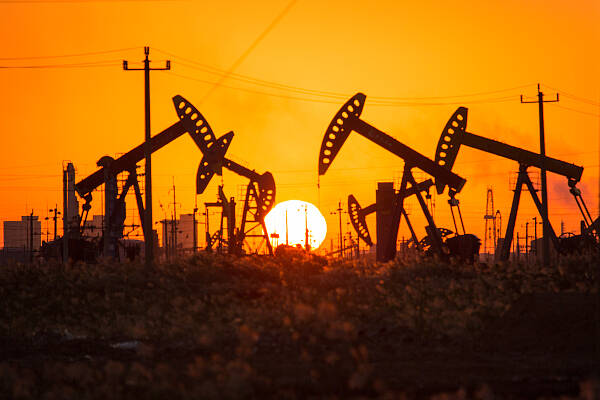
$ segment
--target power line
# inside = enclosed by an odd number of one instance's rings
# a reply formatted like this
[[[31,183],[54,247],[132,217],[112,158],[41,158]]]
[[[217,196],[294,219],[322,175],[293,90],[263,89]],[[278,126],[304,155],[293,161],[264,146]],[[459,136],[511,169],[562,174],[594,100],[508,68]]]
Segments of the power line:
[[[271,93],[245,88],[221,84],[218,86],[230,89],[237,90],[258,94],[275,97],[294,100],[313,102],[333,104],[339,104],[339,101],[326,100],[297,97],[298,96],[291,96],[280,94],[275,93]],[[173,73],[169,74],[181,78],[206,84],[213,85],[217,82],[195,78],[183,75],[177,73]]]
[[[256,94],[287,99],[317,103],[334,104],[339,104],[340,101],[328,100],[312,97],[304,97],[292,96],[283,94],[267,92],[243,87],[220,84],[219,86],[229,89],[243,91]],[[419,106],[432,106],[455,105],[463,105],[465,102],[405,102],[377,101],[375,100],[369,103],[372,106],[408,107]],[[504,96],[504,97],[481,99],[474,100],[468,103],[471,104],[495,103],[502,102],[506,102],[514,100],[515,96]],[[184,79],[206,84],[215,84],[215,81],[200,79],[176,73],[172,73],[171,75]]]
[[[600,117],[600,114],[589,112],[584,111],[571,108],[556,104],[554,104],[554,107],[557,107],[566,110],[574,112],[595,117]]]
[[[67,54],[57,55],[35,56],[15,57],[0,57],[0,61],[11,61],[24,60],[47,59],[65,58],[76,57],[84,57],[103,54],[116,53],[128,51],[138,49],[137,47],[132,47],[128,48],[95,51],[80,53]]]
[[[309,89],[265,80],[251,77],[246,75],[236,74],[230,74],[230,78],[239,81],[256,85],[303,94],[312,95],[335,99],[340,99],[345,100],[353,94]],[[510,88],[476,93],[457,95],[440,96],[418,97],[397,97],[375,96],[369,96],[369,100],[381,101],[383,102],[388,101],[430,100],[459,98],[464,97],[473,97],[490,94],[495,94],[504,92],[513,91],[530,85],[522,85]],[[185,62],[190,60],[175,56],[173,57],[185,60],[181,64],[189,68],[198,70],[223,77],[223,72],[215,68],[206,66],[196,67]],[[166,54],[172,53],[162,52]]]
[[[130,2],[134,3],[157,2],[165,2],[186,1],[184,0],[0,0],[0,4],[42,4],[63,3],[67,4],[72,3],[96,3],[101,2],[108,3],[115,3]]]
[[[586,98],[572,94],[561,89],[556,88],[543,84],[541,85],[543,86],[561,93],[561,94],[571,98],[575,100],[579,100],[580,101],[591,105],[600,106],[600,103],[596,101]]]
[[[286,90],[298,93],[345,100],[353,94],[304,88],[272,81],[262,79],[236,73],[230,73],[228,77],[243,82],[282,90]],[[526,84],[513,87],[473,93],[455,95],[437,96],[409,97],[368,96],[370,100],[389,101],[431,100],[451,99],[455,98],[474,97],[513,91],[531,86],[534,84]],[[180,64],[192,69],[198,70],[219,76],[223,76],[227,74],[225,70],[195,61],[163,50],[157,49],[160,52],[179,60]]]
[[[12,66],[4,65],[0,66],[0,69],[48,69],[71,68],[76,68],[99,67],[113,67],[116,65],[120,65],[120,60],[107,60],[101,61],[80,63],[58,64],[32,65],[18,65]]]

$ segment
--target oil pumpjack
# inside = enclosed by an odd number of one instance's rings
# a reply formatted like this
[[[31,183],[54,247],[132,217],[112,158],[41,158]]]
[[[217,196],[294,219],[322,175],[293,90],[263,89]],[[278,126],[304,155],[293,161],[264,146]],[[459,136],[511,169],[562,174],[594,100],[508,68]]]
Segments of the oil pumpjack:
[[[180,96],[175,96],[173,99],[180,121],[202,152],[203,156],[196,177],[196,194],[202,194],[215,173],[221,176],[223,167],[249,180],[246,190],[241,225],[235,233],[235,202],[228,201],[221,187],[219,194],[220,202],[209,205],[221,205],[228,221],[228,235],[227,244],[229,253],[240,254],[245,240],[252,237],[261,238],[261,244],[266,243],[269,254],[273,254],[264,219],[274,205],[276,188],[273,176],[270,172],[260,174],[224,157],[233,137],[233,132],[229,132],[217,139],[207,121],[192,104]],[[219,238],[223,239],[221,227]]]
[[[377,211],[377,203],[370,204],[368,207],[362,208],[354,196],[351,193],[348,197],[348,212],[350,221],[358,236],[361,239],[369,246],[373,246],[374,244],[371,238],[366,221],[366,216],[367,216]],[[405,198],[414,195],[416,191],[427,192],[434,183],[431,179],[426,179],[428,180],[418,183],[417,189],[410,187],[405,194]],[[419,240],[418,240],[407,213],[404,207],[401,211],[403,216],[406,221],[413,240],[418,246]]]
[[[318,169],[319,175],[324,175],[343,145],[351,131],[356,132],[404,160],[405,164],[399,190],[395,192],[388,189],[387,201],[383,201],[367,210],[371,212],[377,210],[378,239],[377,254],[377,261],[390,261],[396,256],[396,242],[401,216],[406,214],[404,207],[404,199],[410,195],[416,196],[428,224],[425,228],[431,251],[443,257],[450,251],[442,240],[442,231],[437,228],[421,192],[431,186],[434,182],[428,181],[417,183],[412,172],[412,168],[418,168],[435,178],[435,185],[440,195],[448,185],[451,209],[460,205],[454,195],[460,192],[466,180],[371,125],[360,118],[366,98],[365,94],[357,93],[345,103],[332,120],[325,133],[319,153]],[[352,196],[349,200],[349,210],[352,222],[362,239],[372,243],[364,220],[367,211],[362,211],[357,201]]]
[[[569,249],[561,245],[536,193],[534,186],[527,172],[529,167],[545,168],[549,171],[565,177],[571,194],[574,198],[582,215],[583,220],[582,239],[586,241],[594,241],[600,233],[600,218],[593,220],[576,185],[580,180],[583,172],[583,167],[536,153],[514,146],[467,132],[467,121],[468,109],[464,107],[459,107],[448,121],[441,135],[436,149],[435,162],[448,170],[452,169],[461,145],[466,146],[518,162],[520,166],[509,219],[498,257],[499,260],[507,260],[509,257],[521,192],[523,185],[526,186],[544,222],[548,224],[552,243],[557,251],[564,252]]]
[[[118,258],[118,244],[123,235],[124,223],[126,215],[125,198],[131,187],[134,189],[138,211],[144,234],[153,231],[144,226],[145,207],[143,203],[137,172],[137,164],[144,159],[144,142],[116,159],[109,156],[102,157],[98,162],[99,169],[76,184],[75,189],[77,193],[85,202],[82,206],[82,214],[79,220],[79,227],[72,233],[80,236],[85,232],[88,213],[91,208],[92,192],[101,185],[105,184],[104,219],[102,239],[102,253],[105,257]],[[153,153],[184,134],[186,131],[181,122],[177,122],[150,139],[150,152]],[[123,173],[127,173],[127,178],[120,192],[118,191],[117,176]]]
[[[225,158],[225,154],[233,137],[232,131],[217,139],[206,121],[194,107],[182,97],[177,95],[173,99],[180,120],[150,139],[150,151],[153,153],[187,132],[204,154],[197,173],[197,193],[202,193],[215,173],[221,174],[222,166],[250,179],[246,195],[241,227],[235,241],[240,244],[231,248],[240,248],[245,238],[250,236],[257,225],[264,229],[261,237],[265,237],[270,251],[270,246],[264,224],[264,217],[273,206],[275,197],[275,185],[272,175],[268,172],[261,175]],[[92,192],[101,185],[105,185],[104,215],[105,219],[102,240],[103,254],[107,257],[118,257],[118,242],[123,236],[125,216],[125,197],[132,186],[134,190],[140,219],[144,232],[148,232],[143,225],[145,211],[137,174],[137,165],[144,157],[144,143],[115,159],[108,156],[102,157],[98,162],[99,169],[76,184],[75,189],[80,197],[85,200],[78,226],[71,234],[80,237],[84,230],[92,199]],[[117,176],[125,171],[128,175],[125,183],[119,193],[117,182]]]

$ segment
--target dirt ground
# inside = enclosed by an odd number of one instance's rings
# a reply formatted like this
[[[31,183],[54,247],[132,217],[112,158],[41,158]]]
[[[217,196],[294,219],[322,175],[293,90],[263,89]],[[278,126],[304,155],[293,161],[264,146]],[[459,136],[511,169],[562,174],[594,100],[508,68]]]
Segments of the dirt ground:
[[[531,280],[510,275],[511,281],[491,281],[498,272],[450,272],[437,269],[421,272],[425,267],[378,274],[376,278],[344,271],[306,273],[307,263],[300,274],[268,273],[236,267],[223,267],[222,276],[188,267],[179,275],[159,273],[150,276],[141,267],[123,278],[120,270],[100,274],[69,270],[58,277],[51,271],[39,279],[34,271],[6,278],[0,296],[3,310],[13,316],[0,320],[0,399],[27,398],[136,398],[340,398],[580,398],[589,399],[600,398],[600,366],[598,296],[593,290],[578,291],[568,275],[560,274],[565,292],[536,291],[548,283],[543,278],[532,293],[522,293]],[[461,302],[461,293],[480,308],[461,305],[454,314],[450,300]],[[516,299],[504,305],[488,299]],[[446,296],[437,312],[435,297]],[[557,281],[553,271],[548,282]],[[484,279],[488,286],[477,287]]]

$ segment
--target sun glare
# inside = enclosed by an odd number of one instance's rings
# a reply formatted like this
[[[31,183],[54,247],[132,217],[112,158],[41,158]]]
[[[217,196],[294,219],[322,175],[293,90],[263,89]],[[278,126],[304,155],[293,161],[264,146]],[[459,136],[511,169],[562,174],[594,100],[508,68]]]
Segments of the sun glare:
[[[317,249],[325,238],[327,230],[327,225],[325,219],[317,207],[310,203],[298,200],[290,200],[278,204],[273,208],[265,218],[265,223],[273,246],[287,244],[291,246],[300,245],[305,248],[307,235],[308,233],[308,243],[311,249]]]

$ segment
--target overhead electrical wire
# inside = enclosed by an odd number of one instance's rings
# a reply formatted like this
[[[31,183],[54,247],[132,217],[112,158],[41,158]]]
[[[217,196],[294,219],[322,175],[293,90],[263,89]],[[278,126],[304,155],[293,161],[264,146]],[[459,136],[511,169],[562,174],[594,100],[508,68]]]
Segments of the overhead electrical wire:
[[[81,53],[65,54],[57,55],[35,56],[8,57],[0,57],[0,61],[16,61],[25,60],[48,59],[64,58],[81,57],[86,57],[90,56],[106,54],[124,52],[132,50],[137,50],[137,47],[131,47],[128,48],[94,51]]]
[[[570,111],[575,112],[586,115],[592,116],[598,118],[596,117],[600,117],[600,114],[598,113],[594,113],[580,110],[568,107],[563,106],[559,104],[554,104],[551,106],[555,107]]]
[[[87,62],[78,63],[56,64],[51,64],[29,65],[0,65],[0,69],[51,69],[74,68],[103,67],[112,67],[121,65],[122,60],[103,60],[105,61]]]
[[[596,106],[600,106],[600,102],[596,101],[580,96],[578,96],[558,88],[542,84],[542,86],[552,90],[558,91],[559,95],[565,96],[574,100],[591,105]]]
[[[334,99],[347,99],[355,93],[344,93],[304,88],[296,86],[284,84],[235,73],[229,73],[229,78],[243,82],[275,89],[284,90],[300,94],[312,95]],[[474,97],[508,92],[531,86],[534,84],[526,84],[502,89],[456,95],[438,96],[408,97],[369,96],[369,100],[384,102],[396,102],[432,100],[454,99],[468,97]],[[197,62],[193,60],[159,49],[155,50],[178,60],[178,64],[184,65],[186,67],[219,76],[223,76],[228,73],[221,69]]]
[[[171,75],[209,85],[226,87],[230,89],[274,97],[303,101],[332,104],[339,104],[339,100],[345,100],[354,94],[304,88],[256,78],[249,76],[235,73],[231,70],[227,71],[192,60],[161,49],[154,50],[179,60],[178,64],[215,75],[219,77],[218,81],[197,78],[181,74],[173,73]],[[530,84],[501,89],[456,95],[412,97],[369,96],[369,104],[375,106],[430,106],[491,103],[503,102],[513,100],[513,96],[506,96],[456,101],[432,101],[436,100],[468,98],[511,92],[531,85]],[[49,64],[41,65],[8,65],[0,66],[0,69],[50,69],[69,68],[110,67],[120,65],[121,60],[99,60],[79,63]],[[108,50],[58,55],[0,58],[0,60],[24,60],[81,57],[128,51],[136,48],[124,48]],[[230,78],[241,82],[287,92],[294,93],[295,95],[267,92],[244,87],[223,84],[224,78]],[[271,29],[278,20],[290,9],[294,2],[293,0],[267,29]],[[258,38],[264,37],[264,32]]]
[[[288,99],[308,102],[334,104],[339,104],[339,101],[329,100],[316,97],[302,97],[262,91],[244,87],[221,84],[219,85],[229,89],[243,91],[268,96]],[[431,106],[454,105],[461,105],[465,103],[465,101],[458,102],[454,101],[450,102],[418,102],[398,101],[394,102],[390,101],[380,101],[374,100],[369,102],[369,105],[376,106],[408,107],[413,106]],[[511,101],[517,98],[514,96],[504,96],[503,97],[469,100],[469,104],[493,103]],[[175,76],[180,78],[207,84],[214,84],[214,81],[196,78],[172,72],[169,75]],[[346,99],[352,96],[347,94]]]
[[[258,94],[288,99],[304,101],[323,103],[334,104],[339,104],[339,101],[328,100],[311,98],[306,98],[275,93],[270,93],[252,89],[220,84],[221,87],[253,93]],[[196,78],[172,72],[168,75],[170,75],[197,82],[212,85],[216,83],[213,81]]]
[[[74,3],[72,4],[89,3],[121,3],[126,2],[135,3],[158,2],[166,2],[187,1],[185,0],[0,0],[0,4],[47,4],[60,3],[67,4]]]
[[[281,98],[304,101],[334,104],[340,103],[332,99],[343,100],[349,98],[353,94],[305,88],[257,78],[225,70],[196,61],[161,49],[154,48],[159,52],[179,60],[178,64],[185,67],[201,71],[218,76],[220,80],[216,81],[196,78],[180,74],[172,74],[181,78],[191,80],[210,85],[217,85],[235,90]],[[526,84],[507,88],[473,93],[439,96],[406,97],[380,96],[369,96],[369,105],[384,106],[424,106],[453,105],[465,103],[474,104],[503,102],[512,100],[512,96],[505,96],[499,97],[447,102],[439,101],[424,101],[429,100],[456,99],[483,96],[513,91],[534,85]],[[29,65],[0,65],[0,69],[51,69],[70,68],[111,67],[120,65],[122,60],[99,60],[86,62],[55,64]],[[128,48],[112,49],[68,54],[37,56],[9,57],[1,57],[0,61],[16,61],[84,57],[137,50],[137,46]],[[250,84],[312,97],[293,96],[261,91],[250,88],[222,84],[225,77]],[[573,94],[558,88],[543,84],[542,86],[559,92],[566,97],[593,106],[600,106],[599,102]],[[295,2],[291,1],[288,5],[250,47],[249,51],[262,39],[289,10]],[[559,105],[554,106],[590,116],[600,116],[596,113],[585,111]],[[246,51],[238,60],[242,60],[250,52]]]

